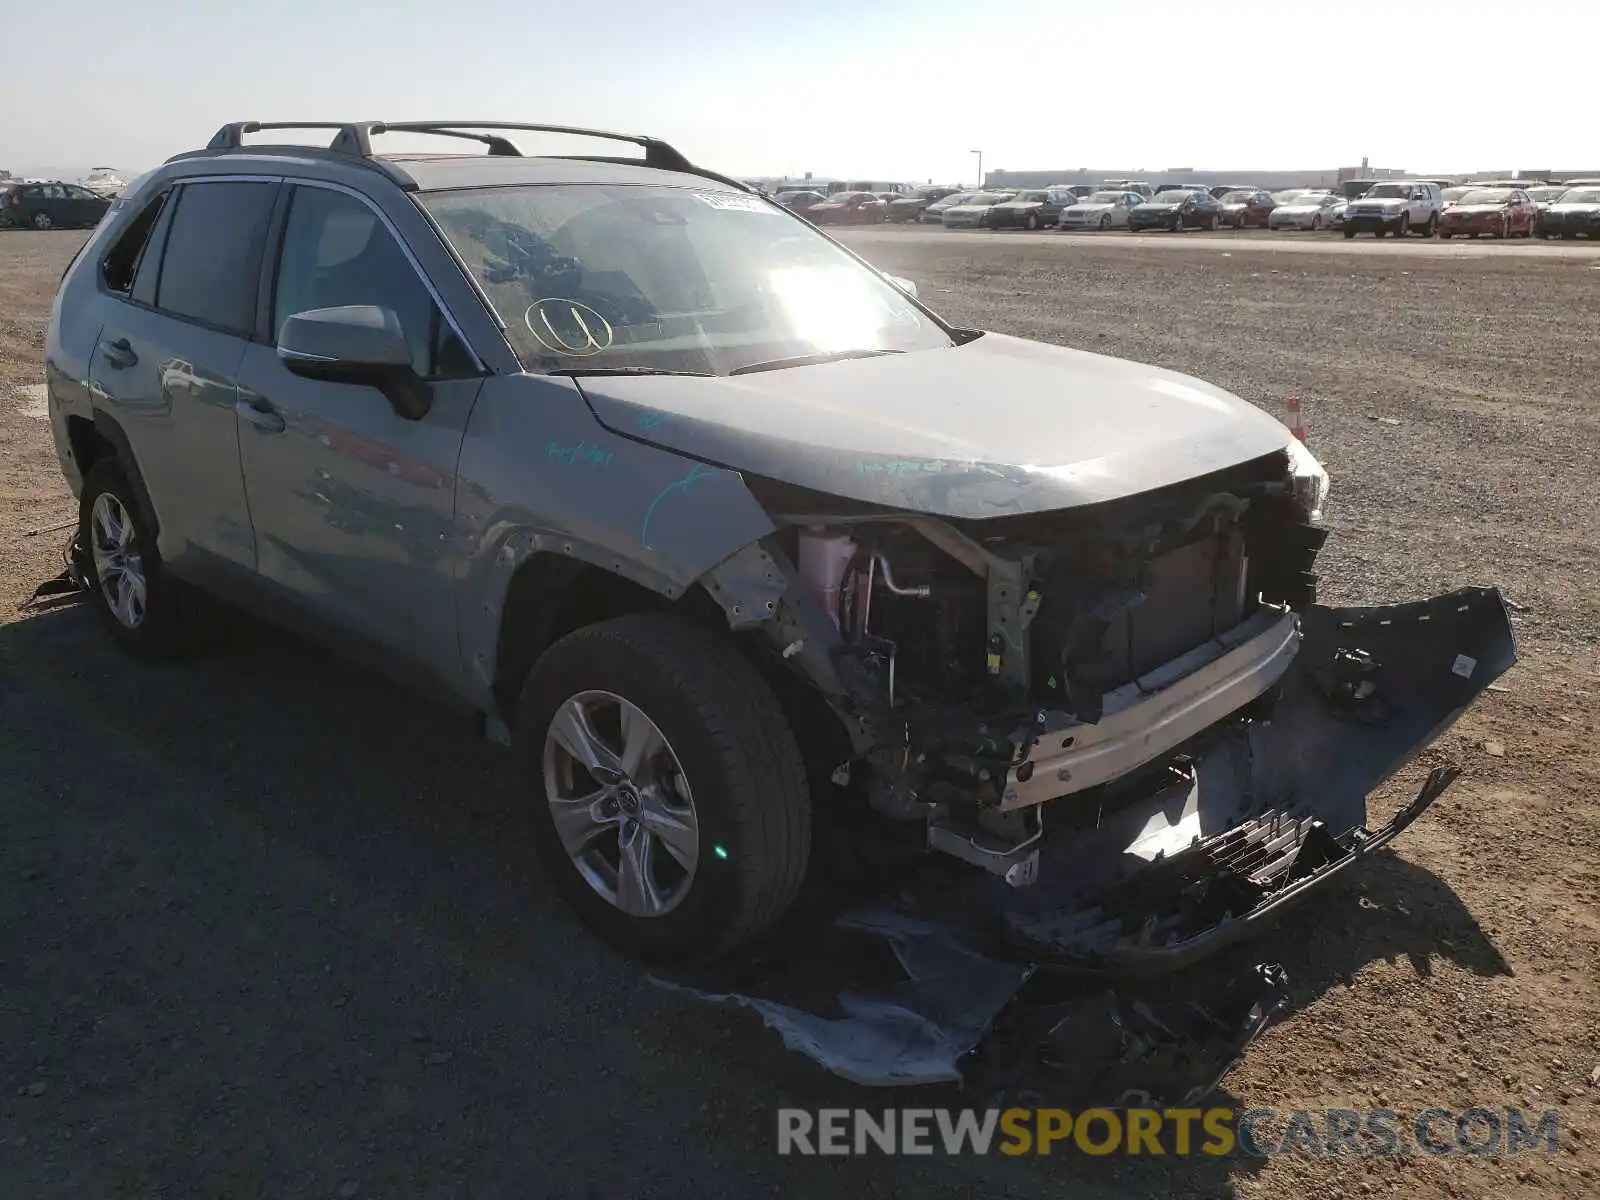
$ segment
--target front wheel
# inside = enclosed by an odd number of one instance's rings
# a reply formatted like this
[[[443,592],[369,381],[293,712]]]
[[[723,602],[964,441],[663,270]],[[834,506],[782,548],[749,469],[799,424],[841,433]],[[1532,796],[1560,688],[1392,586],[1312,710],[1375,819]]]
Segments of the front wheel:
[[[1310,228],[1312,232],[1320,232],[1322,227],[1322,223],[1320,215],[1314,215]]]
[[[1403,214],[1400,219],[1397,227],[1395,236],[1403,238],[1409,236],[1410,232],[1410,220],[1408,214]]]
[[[54,223],[48,213],[41,211],[35,214],[31,220],[31,224],[34,229],[41,231],[47,231],[53,228]]]
[[[1353,240],[1356,236],[1356,230],[1353,228],[1347,225],[1343,232],[1344,236],[1347,240]]]
[[[788,911],[804,878],[810,850],[810,797],[802,755],[776,695],[746,658],[714,633],[678,616],[642,613],[579,629],[547,649],[528,676],[517,711],[515,741],[520,769],[535,799],[535,842],[542,864],[564,897],[591,928],[624,951],[655,960],[709,960],[750,942]]]
[[[1109,215],[1101,215],[1098,226],[1101,231],[1106,231],[1110,230],[1112,223]]]

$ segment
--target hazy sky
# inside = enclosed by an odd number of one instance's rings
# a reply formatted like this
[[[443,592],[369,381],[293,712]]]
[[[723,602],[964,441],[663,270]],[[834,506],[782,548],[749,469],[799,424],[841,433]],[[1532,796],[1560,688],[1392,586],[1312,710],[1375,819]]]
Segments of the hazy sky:
[[[4,20],[0,70],[10,101],[0,108],[0,167],[66,164],[142,169],[203,141],[231,119],[501,119],[599,126],[662,136],[707,165],[740,176],[792,172],[953,181],[974,175],[973,148],[983,148],[985,168],[1166,167],[1316,168],[1360,163],[1428,172],[1493,167],[1597,167],[1594,36],[1600,28],[1597,0],[1551,0],[1535,5],[1469,0],[1076,0],[957,3],[952,0],[453,0],[392,0],[378,7],[342,0],[284,0],[234,7],[211,0],[81,0],[71,4],[14,3]]]

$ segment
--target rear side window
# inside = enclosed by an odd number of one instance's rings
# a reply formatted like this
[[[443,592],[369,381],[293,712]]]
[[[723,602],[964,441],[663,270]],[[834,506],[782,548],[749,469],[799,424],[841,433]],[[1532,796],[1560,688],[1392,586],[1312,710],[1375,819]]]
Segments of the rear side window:
[[[170,193],[164,193],[151,201],[134,217],[102,261],[102,281],[108,290],[124,295],[131,292],[140,261]]]
[[[162,260],[155,306],[171,314],[247,336],[253,326],[261,253],[277,190],[275,182],[189,182],[178,193]]]

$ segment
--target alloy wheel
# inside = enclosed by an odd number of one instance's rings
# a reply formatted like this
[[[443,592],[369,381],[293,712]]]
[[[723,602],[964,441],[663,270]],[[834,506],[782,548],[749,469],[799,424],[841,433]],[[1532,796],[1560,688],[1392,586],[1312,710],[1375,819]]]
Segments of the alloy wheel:
[[[622,912],[638,918],[661,917],[676,908],[690,891],[699,859],[699,827],[693,796],[677,754],[653,720],[630,701],[607,691],[586,691],[568,698],[557,710],[546,734],[543,755],[544,788],[556,833],[577,872],[593,891]]]
[[[99,587],[111,614],[125,628],[136,629],[145,618],[148,586],[142,556],[133,522],[119,498],[111,492],[102,492],[94,501],[91,512],[91,547],[93,563]]]

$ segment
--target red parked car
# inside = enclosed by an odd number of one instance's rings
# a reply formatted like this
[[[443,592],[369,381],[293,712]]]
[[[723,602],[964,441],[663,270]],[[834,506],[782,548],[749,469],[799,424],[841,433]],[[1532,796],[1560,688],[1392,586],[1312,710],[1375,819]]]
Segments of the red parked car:
[[[1438,236],[1447,239],[1458,234],[1475,238],[1484,235],[1505,238],[1516,236],[1532,237],[1538,208],[1524,189],[1498,187],[1471,189],[1440,213],[1437,228]]]
[[[1254,228],[1268,228],[1270,215],[1276,203],[1271,193],[1263,190],[1249,189],[1237,189],[1225,193],[1219,198],[1222,204],[1221,223],[1236,229]]]
[[[887,220],[888,203],[871,192],[840,192],[828,196],[826,201],[811,208],[806,215],[815,224],[869,224]]]

